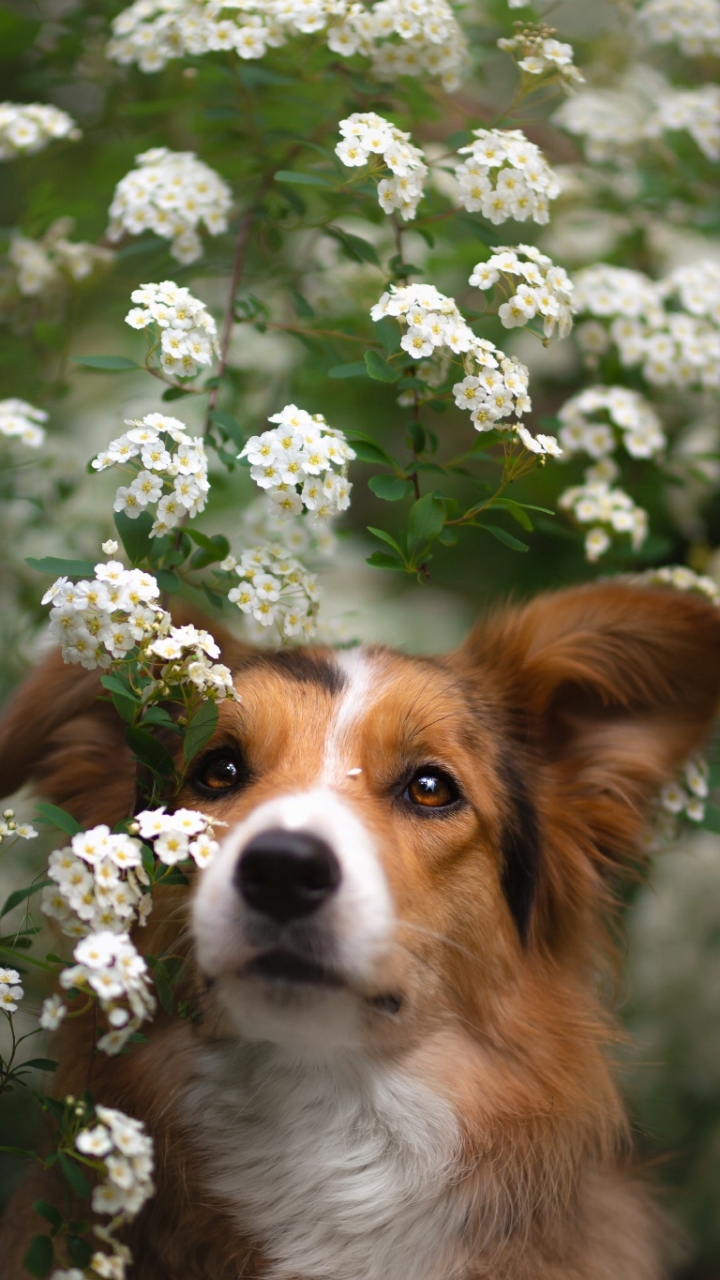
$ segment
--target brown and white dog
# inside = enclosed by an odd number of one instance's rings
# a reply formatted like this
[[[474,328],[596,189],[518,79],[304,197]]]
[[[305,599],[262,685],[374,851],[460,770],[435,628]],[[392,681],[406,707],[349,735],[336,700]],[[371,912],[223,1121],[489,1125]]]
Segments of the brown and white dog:
[[[609,934],[614,880],[637,856],[649,803],[659,787],[708,735],[720,694],[720,612],[696,597],[611,583],[565,591],[498,614],[476,629],[459,651],[438,659],[410,658],[383,648],[257,651],[226,639],[223,659],[235,668],[242,703],[222,706],[219,727],[178,799],[230,825],[220,853],[195,884],[185,930],[201,1022],[157,1020],[146,1044],[111,1062],[96,1054],[89,1085],[96,1099],[145,1120],[156,1142],[158,1191],[133,1230],[134,1280],[608,1280],[656,1280],[667,1271],[663,1228],[632,1168],[626,1122],[606,1054],[615,1032],[598,996],[613,961]],[[132,804],[133,769],[111,706],[96,702],[97,677],[52,658],[20,690],[6,716],[0,747],[5,792],[26,781],[88,825],[119,820]],[[15,1198],[0,1243],[4,1280],[19,1280],[26,1239],[39,1229],[29,1203],[53,1190],[32,1185]],[[142,950],[173,946],[185,908],[181,890],[168,890],[151,917]],[[93,1052],[90,1025],[65,1047],[59,1095],[83,1089]]]

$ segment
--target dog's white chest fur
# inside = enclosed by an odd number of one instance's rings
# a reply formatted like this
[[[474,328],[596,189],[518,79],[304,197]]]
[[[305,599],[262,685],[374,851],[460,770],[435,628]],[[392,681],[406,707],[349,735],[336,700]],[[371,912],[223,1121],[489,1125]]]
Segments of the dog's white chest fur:
[[[318,1065],[285,1057],[275,1047],[264,1045],[207,1050],[189,1100],[195,1137],[203,1150],[205,1183],[232,1211],[243,1233],[260,1242],[269,1259],[274,1280],[446,1280],[461,1270],[462,1200],[456,1189],[459,1131],[448,1104],[397,1071],[343,1059]]]

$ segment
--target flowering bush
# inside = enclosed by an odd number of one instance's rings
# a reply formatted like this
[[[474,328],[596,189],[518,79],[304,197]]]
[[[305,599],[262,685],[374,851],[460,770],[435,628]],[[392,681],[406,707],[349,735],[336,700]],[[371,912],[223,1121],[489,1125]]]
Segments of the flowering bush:
[[[31,1101],[46,1107],[61,1175],[99,1221],[66,1221],[64,1205],[49,1205],[25,1263],[30,1274],[55,1280],[120,1280],[132,1270],[122,1231],[152,1194],[152,1142],[139,1123],[91,1097],[57,1099],[35,1087],[54,1059],[26,1057],[27,1041],[90,1011],[96,1054],[132,1054],[154,1015],[196,1016],[180,957],[151,952],[153,894],[169,885],[180,893],[215,854],[220,833],[205,814],[177,806],[184,776],[217,727],[220,704],[243,699],[212,632],[219,618],[257,645],[354,638],[365,628],[356,602],[379,614],[390,581],[425,647],[462,596],[482,600],[612,572],[717,599],[720,574],[720,260],[714,190],[720,146],[720,98],[711,63],[720,53],[719,0],[639,0],[597,33],[579,6],[573,43],[541,21],[512,22],[519,0],[489,0],[483,12],[439,0],[138,1],[118,12],[102,3],[26,23],[8,12],[7,88],[18,101],[0,105],[2,395],[0,402],[0,531],[8,565],[0,589],[4,692],[49,642],[90,673],[135,762],[135,803],[122,822],[83,829],[73,813],[40,802],[35,827],[7,808],[0,823],[0,852],[16,883],[0,912],[13,926],[0,937],[0,1008],[9,1046],[0,1060],[0,1089]],[[696,827],[720,831],[719,766],[694,759],[658,799],[654,842]],[[38,827],[58,831],[28,875]],[[720,1219],[712,1188],[700,1196],[703,1222]],[[43,960],[42,920],[57,932]]]

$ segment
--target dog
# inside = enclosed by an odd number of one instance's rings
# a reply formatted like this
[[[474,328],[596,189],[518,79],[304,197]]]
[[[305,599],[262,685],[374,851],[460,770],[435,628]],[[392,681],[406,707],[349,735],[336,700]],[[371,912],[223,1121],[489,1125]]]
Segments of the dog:
[[[223,635],[223,660],[232,667],[242,702],[222,704],[215,736],[192,765],[177,801],[228,825],[220,851],[191,889],[165,889],[139,942],[144,951],[184,950],[196,1018],[157,1018],[146,1041],[112,1061],[95,1052],[92,1019],[60,1030],[58,1097],[90,1087],[94,1097],[144,1121],[155,1140],[158,1190],[128,1233],[134,1280],[656,1280],[667,1274],[669,1247],[665,1226],[634,1164],[628,1124],[609,1061],[618,1032],[601,999],[615,968],[615,891],[619,878],[640,863],[649,809],[658,790],[708,737],[720,696],[720,611],[697,596],[617,582],[563,590],[493,614],[455,652],[440,658],[413,658],[382,647],[255,649]],[[86,825],[114,823],[132,811],[134,768],[113,708],[97,698],[100,674],[67,666],[53,654],[14,696],[0,733],[0,769],[7,794],[25,782]],[[6,1280],[20,1280],[26,1242],[39,1229],[31,1201],[53,1196],[43,1174],[33,1176],[12,1201],[0,1243]]]

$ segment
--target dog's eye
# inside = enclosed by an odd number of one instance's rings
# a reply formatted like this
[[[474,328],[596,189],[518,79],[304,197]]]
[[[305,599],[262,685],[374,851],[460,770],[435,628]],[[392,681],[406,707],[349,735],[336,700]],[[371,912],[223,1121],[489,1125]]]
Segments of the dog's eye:
[[[235,789],[242,783],[244,772],[238,754],[231,747],[213,751],[201,761],[193,777],[193,785],[204,795],[218,795]]]
[[[414,773],[404,792],[403,798],[414,805],[427,809],[441,809],[453,804],[458,800],[460,795],[458,787],[452,778],[442,770],[433,766],[423,766]]]

